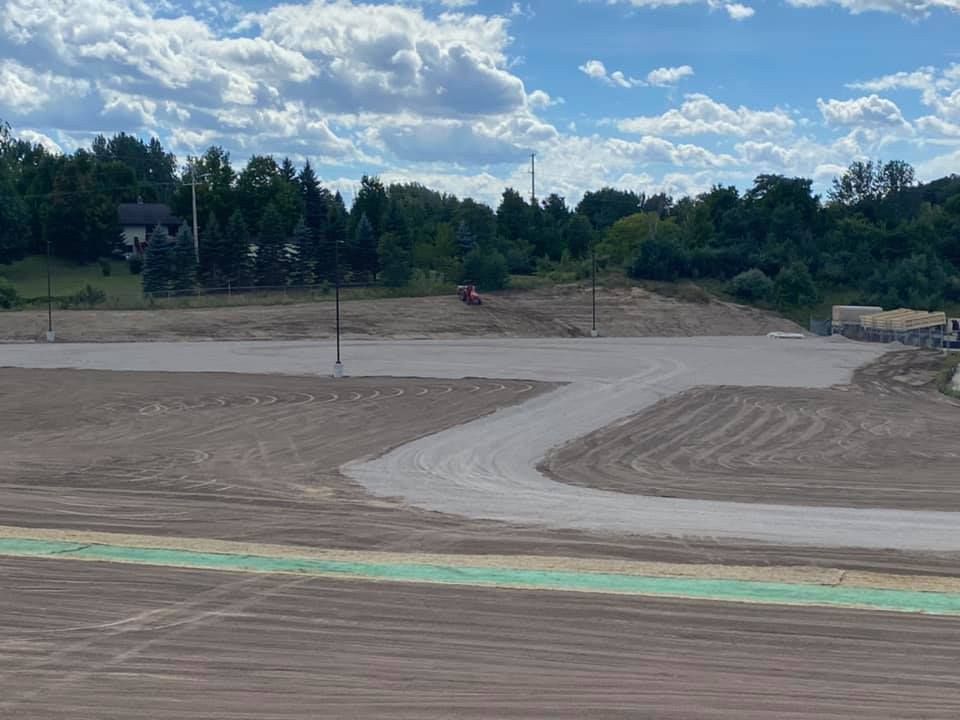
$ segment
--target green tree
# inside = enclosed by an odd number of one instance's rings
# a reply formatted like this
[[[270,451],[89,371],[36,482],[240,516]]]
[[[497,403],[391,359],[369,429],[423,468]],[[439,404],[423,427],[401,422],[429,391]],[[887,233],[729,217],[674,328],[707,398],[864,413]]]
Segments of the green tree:
[[[196,288],[197,270],[196,252],[192,232],[184,222],[179,229],[176,238],[173,251],[174,267],[172,282],[173,289],[179,291],[188,291]]]
[[[283,186],[276,180],[281,180],[278,167],[274,158],[267,156],[253,155],[239,175],[236,184],[236,197],[237,207],[242,210],[248,227],[257,228],[261,226],[263,216],[268,205],[272,203],[278,188]],[[278,226],[282,228],[284,217],[277,216]]]
[[[730,293],[740,300],[747,302],[764,302],[770,300],[774,292],[774,282],[760,269],[754,268],[737,275],[730,282],[727,288]]]
[[[780,270],[774,282],[774,297],[779,308],[801,307],[815,304],[818,300],[819,296],[816,286],[808,269],[803,263],[794,262]]]
[[[587,191],[575,209],[576,213],[585,215],[590,221],[593,228],[600,232],[604,232],[620,219],[636,214],[642,210],[642,202],[640,196],[631,191],[622,191],[607,186],[597,191]]]
[[[376,240],[385,231],[383,226],[389,206],[389,199],[383,184],[379,178],[364,175],[361,180],[361,185],[353,204],[350,215],[350,234],[355,237],[362,218],[366,215],[367,221],[371,227],[374,244],[372,249],[375,254]]]
[[[465,221],[461,220],[457,227],[456,234],[456,243],[461,255],[466,255],[477,247],[478,244],[476,239],[470,230]]]
[[[215,213],[211,210],[199,236],[199,248],[200,258],[198,270],[199,280],[208,287],[218,287],[224,279],[225,275],[222,266],[222,259],[224,251],[224,235]]]
[[[141,276],[143,292],[150,295],[166,293],[172,289],[176,275],[176,267],[174,253],[174,247],[165,228],[161,226],[157,226],[151,235],[144,258],[144,266]]]
[[[220,258],[219,266],[225,280],[229,285],[240,286],[248,285],[251,281],[250,242],[249,232],[242,212],[238,209],[231,215],[224,234],[223,249]]]
[[[563,231],[564,244],[568,250],[572,258],[579,259],[586,257],[593,242],[594,233],[588,217],[577,212],[570,219]]]
[[[379,259],[381,270],[381,278],[386,285],[392,287],[403,287],[409,282],[412,270],[411,263],[411,253],[407,249],[402,238],[394,232],[387,232],[380,239],[378,247]]]
[[[312,233],[306,222],[305,218],[301,217],[293,231],[292,242],[293,254],[290,267],[290,284],[300,286],[312,284],[314,280],[311,259],[313,244]]]
[[[631,277],[663,281],[672,281],[689,274],[689,260],[686,250],[678,240],[675,232],[672,236],[662,232],[646,239],[641,242],[637,253],[629,269]]]
[[[352,248],[350,250],[350,266],[355,276],[374,279],[379,269],[377,251],[378,241],[371,223],[365,214],[362,214],[358,223]]]
[[[471,252],[463,259],[463,282],[473,283],[480,289],[486,291],[500,290],[509,284],[509,273],[506,258],[498,252],[494,251],[485,253],[478,249]]]
[[[286,234],[283,228],[283,219],[276,207],[270,203],[263,214],[256,252],[255,273],[255,283],[260,286],[281,286],[287,284],[288,268],[286,250]]]

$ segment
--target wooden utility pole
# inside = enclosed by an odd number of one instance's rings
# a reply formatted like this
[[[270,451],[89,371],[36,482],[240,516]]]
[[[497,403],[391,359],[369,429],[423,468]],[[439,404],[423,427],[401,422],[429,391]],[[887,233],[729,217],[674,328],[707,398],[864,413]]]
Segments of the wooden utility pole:
[[[536,153],[531,153],[531,168],[530,172],[531,178],[531,205],[536,206],[535,164]]]

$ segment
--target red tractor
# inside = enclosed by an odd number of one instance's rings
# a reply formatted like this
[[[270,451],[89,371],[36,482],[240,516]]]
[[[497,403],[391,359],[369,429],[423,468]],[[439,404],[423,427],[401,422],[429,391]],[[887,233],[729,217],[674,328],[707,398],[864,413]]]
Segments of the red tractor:
[[[457,292],[459,299],[469,305],[482,305],[482,299],[476,290],[475,285],[471,284],[457,285]]]

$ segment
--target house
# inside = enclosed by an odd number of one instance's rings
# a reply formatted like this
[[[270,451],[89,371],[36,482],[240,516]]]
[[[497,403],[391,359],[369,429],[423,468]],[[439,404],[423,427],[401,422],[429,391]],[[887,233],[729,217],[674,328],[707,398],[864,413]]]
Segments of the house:
[[[166,204],[158,203],[146,203],[139,201],[135,203],[123,203],[118,206],[118,220],[123,238],[124,252],[129,255],[134,254],[142,254],[145,250],[150,236],[158,225],[165,227],[170,235],[176,234],[182,220],[172,214],[170,209]]]

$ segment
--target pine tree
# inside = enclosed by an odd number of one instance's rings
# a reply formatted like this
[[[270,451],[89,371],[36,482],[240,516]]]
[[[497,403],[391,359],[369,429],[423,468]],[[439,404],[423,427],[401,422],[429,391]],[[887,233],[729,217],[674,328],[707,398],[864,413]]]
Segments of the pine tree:
[[[378,270],[377,241],[372,225],[364,212],[360,219],[351,250],[351,266],[355,275],[360,275],[375,279]]]
[[[277,286],[286,285],[288,271],[286,253],[286,239],[282,224],[282,218],[274,205],[269,204],[263,215],[257,248],[255,268],[255,281],[258,286]]]
[[[402,287],[409,283],[412,271],[410,251],[405,247],[402,238],[393,232],[387,232],[381,237],[378,247],[379,259],[382,270],[381,275],[385,285],[392,287]]]
[[[314,280],[310,255],[313,246],[312,233],[302,216],[294,230],[291,242],[293,255],[290,259],[290,265],[289,280],[292,285],[302,286],[312,284]]]
[[[218,287],[223,281],[224,274],[222,268],[222,260],[224,237],[218,221],[215,214],[211,211],[208,217],[207,222],[200,235],[200,259],[198,271],[201,282],[208,287]]]
[[[173,254],[174,262],[174,269],[172,281],[173,289],[179,291],[188,291],[196,288],[197,270],[196,251],[192,233],[184,222],[179,229],[174,246]]]
[[[164,227],[158,225],[151,235],[144,259],[144,266],[141,278],[144,293],[150,295],[167,293],[172,287],[172,281],[175,275],[174,252],[173,246]]]
[[[251,281],[250,274],[250,240],[248,230],[242,212],[238,209],[231,216],[224,234],[222,249],[220,256],[220,267],[224,281],[234,286],[248,285]]]
[[[461,221],[457,227],[456,234],[456,241],[462,255],[466,255],[477,247],[477,242],[464,221]]]
[[[324,268],[332,267],[331,246],[327,241],[326,235],[331,198],[328,192],[320,186],[311,164],[307,161],[299,175],[298,180],[304,208],[304,220],[311,233],[312,244],[309,250],[307,259],[312,269],[317,276],[325,276]]]
[[[332,282],[336,281],[336,272],[334,268],[338,268],[341,281],[350,269],[350,259],[347,246],[348,216],[341,194],[337,191],[329,205],[326,234],[323,239],[327,262],[321,265],[315,265],[314,270],[318,279],[322,278]]]

